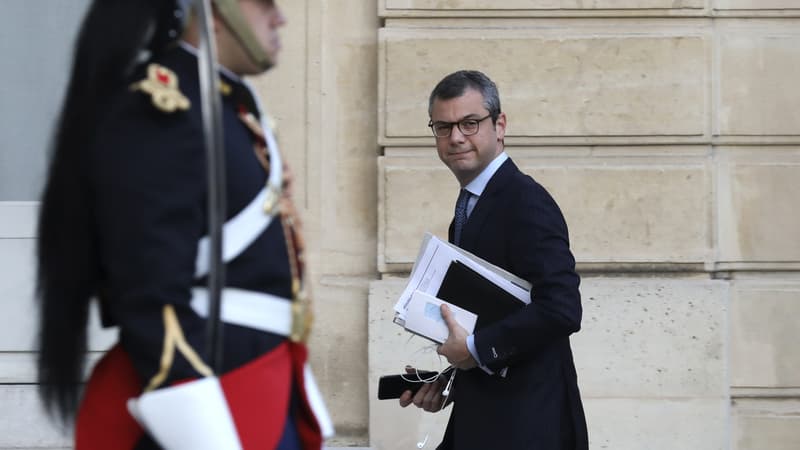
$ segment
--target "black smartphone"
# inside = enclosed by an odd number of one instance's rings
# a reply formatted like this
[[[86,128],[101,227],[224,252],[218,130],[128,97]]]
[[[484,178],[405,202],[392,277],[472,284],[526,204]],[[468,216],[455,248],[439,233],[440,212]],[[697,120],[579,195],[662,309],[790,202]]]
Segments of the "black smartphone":
[[[378,400],[395,399],[400,398],[401,394],[409,389],[412,393],[416,393],[425,383],[417,380],[432,380],[439,373],[435,371],[420,371],[414,373],[382,376],[379,378],[378,391]]]
[[[415,380],[428,380],[433,381],[437,375],[445,382],[450,379],[450,377],[453,373],[453,366],[449,366],[440,373],[433,370],[421,370],[417,372],[400,375],[387,375],[383,376],[378,379],[378,400],[387,400],[400,397],[406,391],[410,391],[415,395],[425,382]]]

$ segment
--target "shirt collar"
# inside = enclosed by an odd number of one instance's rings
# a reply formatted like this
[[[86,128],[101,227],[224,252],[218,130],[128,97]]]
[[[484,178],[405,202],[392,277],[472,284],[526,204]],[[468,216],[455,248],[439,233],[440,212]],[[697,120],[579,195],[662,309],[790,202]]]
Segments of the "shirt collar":
[[[490,180],[502,164],[508,159],[508,155],[503,151],[491,161],[483,171],[474,179],[463,188],[472,194],[479,197],[482,194]]]

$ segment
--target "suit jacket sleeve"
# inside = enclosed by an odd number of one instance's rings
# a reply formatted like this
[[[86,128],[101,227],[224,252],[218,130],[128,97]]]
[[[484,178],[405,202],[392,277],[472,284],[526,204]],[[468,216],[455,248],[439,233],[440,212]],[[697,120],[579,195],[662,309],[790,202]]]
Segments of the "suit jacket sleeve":
[[[575,270],[575,260],[570,250],[566,223],[557,204],[544,188],[525,175],[525,183],[515,183],[510,195],[512,199],[503,209],[501,215],[505,217],[504,232],[499,242],[505,255],[507,269],[532,283],[531,304],[504,319],[477,332],[474,341],[482,363],[496,371],[521,360],[533,358],[557,341],[566,339],[569,335],[579,330],[582,313],[579,289],[579,278]]]

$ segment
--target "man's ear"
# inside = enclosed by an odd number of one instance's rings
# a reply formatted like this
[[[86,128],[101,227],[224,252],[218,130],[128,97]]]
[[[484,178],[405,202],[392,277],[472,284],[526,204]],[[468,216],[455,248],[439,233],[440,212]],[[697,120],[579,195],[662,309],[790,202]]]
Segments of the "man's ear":
[[[501,112],[498,116],[497,120],[495,122],[495,129],[498,141],[503,143],[506,130],[507,121],[505,113]]]

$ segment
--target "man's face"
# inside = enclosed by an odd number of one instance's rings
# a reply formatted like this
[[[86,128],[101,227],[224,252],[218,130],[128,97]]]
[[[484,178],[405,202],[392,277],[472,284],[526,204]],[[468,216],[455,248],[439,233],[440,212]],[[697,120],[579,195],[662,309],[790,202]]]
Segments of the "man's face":
[[[240,6],[242,13],[249,25],[255,37],[269,59],[272,65],[276,64],[279,53],[281,49],[281,42],[278,29],[286,23],[286,19],[277,4],[272,0],[240,0]]]
[[[502,139],[504,138],[506,122],[505,114],[501,113],[498,117],[497,121],[494,125],[490,117],[480,122],[477,133],[466,137],[457,125],[453,126],[449,136],[435,138],[439,157],[452,171],[462,186],[466,185],[481,173],[495,157],[503,151]],[[457,122],[467,119],[478,119],[486,117],[489,113],[484,106],[484,100],[481,93],[473,89],[467,89],[461,96],[447,100],[435,99],[432,105],[431,114],[431,120],[434,124],[438,122]]]

